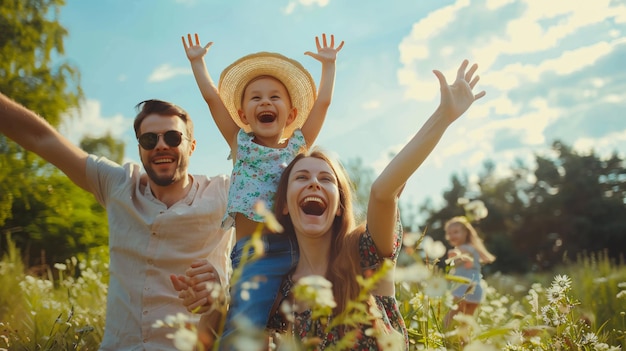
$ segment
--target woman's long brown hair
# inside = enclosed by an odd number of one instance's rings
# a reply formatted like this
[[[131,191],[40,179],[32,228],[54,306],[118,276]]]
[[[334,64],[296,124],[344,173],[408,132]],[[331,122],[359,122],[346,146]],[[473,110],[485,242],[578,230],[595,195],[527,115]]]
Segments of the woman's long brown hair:
[[[276,194],[274,212],[277,219],[285,230],[286,234],[295,237],[295,230],[290,215],[284,215],[282,210],[287,206],[287,191],[290,174],[295,164],[301,159],[311,157],[325,161],[332,169],[337,179],[340,198],[339,203],[341,214],[335,217],[332,227],[333,233],[333,241],[331,245],[326,278],[332,283],[334,296],[337,306],[334,311],[336,315],[344,310],[348,301],[353,300],[358,296],[360,290],[356,278],[361,272],[358,248],[358,239],[365,229],[364,225],[356,229],[352,204],[352,185],[344,168],[319,148],[314,148],[310,151],[304,151],[297,155],[294,159],[285,169],[280,179]]]

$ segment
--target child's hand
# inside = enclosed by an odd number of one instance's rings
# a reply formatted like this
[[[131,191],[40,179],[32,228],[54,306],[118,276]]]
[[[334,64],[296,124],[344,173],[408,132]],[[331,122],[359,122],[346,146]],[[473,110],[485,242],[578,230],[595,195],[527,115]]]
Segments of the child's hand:
[[[447,256],[449,258],[453,258],[459,255],[460,253],[461,252],[457,249],[450,249],[449,251],[448,249]]]
[[[203,47],[200,44],[199,38],[197,32],[195,35],[195,46],[192,40],[191,34],[187,34],[188,42],[186,41],[184,36],[181,37],[188,59],[191,61],[204,57],[214,42],[210,42]]]
[[[433,72],[439,80],[441,92],[441,100],[439,108],[440,112],[449,119],[450,124],[454,121],[468,109],[474,101],[479,99],[486,95],[484,90],[475,95],[472,90],[480,79],[478,75],[473,77],[478,67],[477,64],[473,64],[470,69],[466,72],[469,62],[465,59],[457,71],[456,79],[452,85],[448,85],[445,77],[439,70],[434,70]]]
[[[330,35],[330,47],[327,42],[326,34],[322,34],[323,47],[320,43],[319,37],[316,37],[316,44],[318,53],[314,53],[309,51],[305,52],[305,54],[314,58],[322,63],[334,63],[336,59],[337,54],[342,48],[344,44],[344,41],[342,41],[337,48],[335,48],[334,35]]]

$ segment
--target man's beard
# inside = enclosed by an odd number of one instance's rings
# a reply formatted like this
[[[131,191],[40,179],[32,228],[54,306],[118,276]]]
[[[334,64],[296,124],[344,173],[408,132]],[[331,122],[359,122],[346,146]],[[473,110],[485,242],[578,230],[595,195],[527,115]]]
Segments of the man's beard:
[[[175,182],[175,173],[171,176],[159,177],[156,173],[152,168],[148,168],[146,167],[145,169],[148,176],[156,185],[161,186],[167,186]]]
[[[164,187],[170,185],[179,180],[180,170],[186,169],[187,164],[187,160],[181,159],[179,164],[172,175],[160,176],[154,171],[150,164],[143,163],[144,168],[148,176],[156,185]]]

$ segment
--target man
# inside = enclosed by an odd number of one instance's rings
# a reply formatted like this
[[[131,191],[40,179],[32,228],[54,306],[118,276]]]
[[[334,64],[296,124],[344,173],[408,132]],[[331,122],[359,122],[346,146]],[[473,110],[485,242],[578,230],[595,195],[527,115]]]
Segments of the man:
[[[193,123],[185,111],[174,104],[157,100],[144,101],[137,106],[139,111],[134,123],[135,132],[139,143],[138,149],[145,173],[138,164],[130,163],[119,165],[105,158],[90,155],[69,141],[39,116],[0,93],[0,132],[59,168],[77,185],[93,194],[107,210],[109,222],[110,276],[105,330],[101,350],[175,350],[172,341],[165,336],[173,330],[166,328],[153,328],[154,321],[186,311],[170,281],[170,273],[182,273],[202,259],[207,259],[213,266],[204,275],[225,285],[229,272],[229,254],[232,248],[233,232],[221,230],[221,219],[225,212],[229,181],[226,176],[209,177],[187,174],[188,162],[196,144],[193,134]]]

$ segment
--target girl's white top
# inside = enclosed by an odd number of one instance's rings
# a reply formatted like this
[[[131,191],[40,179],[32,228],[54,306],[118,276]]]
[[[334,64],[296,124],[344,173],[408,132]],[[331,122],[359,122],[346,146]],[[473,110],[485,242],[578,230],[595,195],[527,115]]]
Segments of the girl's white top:
[[[221,225],[224,229],[233,226],[236,212],[241,213],[251,220],[258,222],[263,222],[263,217],[254,212],[254,206],[257,201],[263,201],[269,211],[273,210],[274,198],[280,177],[285,167],[307,145],[300,129],[296,129],[284,148],[275,148],[263,146],[253,142],[254,133],[246,133],[243,129],[238,132],[238,145],[235,164],[231,176],[231,181],[228,198],[227,212]]]

